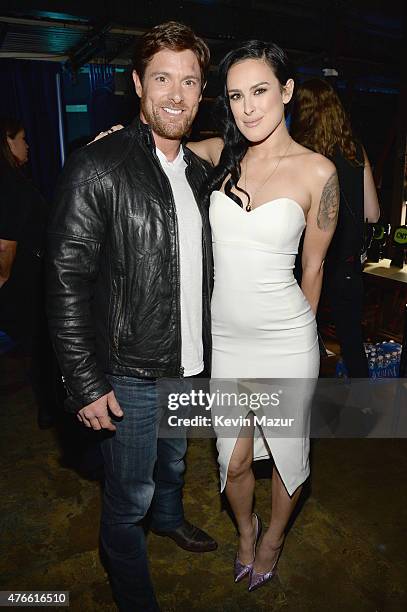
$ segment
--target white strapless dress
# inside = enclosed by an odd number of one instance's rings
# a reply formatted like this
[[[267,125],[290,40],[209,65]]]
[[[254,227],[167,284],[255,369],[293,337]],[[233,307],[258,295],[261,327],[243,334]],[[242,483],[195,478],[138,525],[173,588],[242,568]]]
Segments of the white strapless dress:
[[[210,219],[212,229],[215,279],[212,301],[212,332],[213,338],[212,379],[276,379],[280,378],[317,379],[319,371],[319,350],[315,317],[293,274],[295,260],[301,235],[305,226],[305,218],[301,206],[291,198],[279,198],[266,203],[248,213],[222,192],[216,191],[211,194]],[[254,440],[254,459],[266,459],[271,455],[290,496],[309,475],[309,437],[294,438],[268,437],[266,432],[256,430]],[[229,462],[237,439],[218,434],[217,443],[221,482],[221,490],[225,487]]]

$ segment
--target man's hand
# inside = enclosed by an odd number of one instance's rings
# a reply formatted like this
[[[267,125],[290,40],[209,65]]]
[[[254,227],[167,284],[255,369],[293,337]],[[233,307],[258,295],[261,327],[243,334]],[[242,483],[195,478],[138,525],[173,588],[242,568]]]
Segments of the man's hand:
[[[119,404],[116,399],[113,390],[90,404],[82,408],[77,415],[79,420],[87,427],[92,428],[95,430],[107,429],[111,431],[117,430],[109,415],[109,409],[115,416],[119,417],[123,416],[123,412]]]

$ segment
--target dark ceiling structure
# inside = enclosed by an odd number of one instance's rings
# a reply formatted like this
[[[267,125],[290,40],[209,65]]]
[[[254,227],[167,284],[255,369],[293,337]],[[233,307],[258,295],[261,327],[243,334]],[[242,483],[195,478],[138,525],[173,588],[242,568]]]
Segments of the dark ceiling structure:
[[[399,87],[403,46],[403,16],[405,5],[404,1],[386,0],[303,0],[190,0],[186,1],[118,0],[83,0],[79,1],[47,0],[32,2],[2,1],[0,12],[0,57],[55,60],[69,63],[74,71],[89,61],[122,64],[129,64],[135,40],[146,30],[158,23],[172,19],[187,23],[206,39],[211,48],[213,67],[227,50],[249,38],[274,40],[289,51],[293,60],[305,72],[335,67],[341,78],[352,81],[364,80],[373,89],[377,87],[396,91]]]

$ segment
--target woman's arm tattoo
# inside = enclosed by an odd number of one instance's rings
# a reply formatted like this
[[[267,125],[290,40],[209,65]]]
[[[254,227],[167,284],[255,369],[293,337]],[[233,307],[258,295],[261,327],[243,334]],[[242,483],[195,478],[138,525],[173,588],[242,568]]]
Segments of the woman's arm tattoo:
[[[337,174],[335,171],[327,181],[323,189],[320,201],[317,219],[318,227],[322,230],[328,230],[336,223],[339,207],[339,186]]]

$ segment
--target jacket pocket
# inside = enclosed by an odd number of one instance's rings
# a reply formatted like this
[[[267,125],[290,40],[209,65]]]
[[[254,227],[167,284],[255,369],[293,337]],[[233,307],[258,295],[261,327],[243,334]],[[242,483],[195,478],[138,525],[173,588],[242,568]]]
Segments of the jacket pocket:
[[[126,301],[125,290],[125,283],[123,277],[119,277],[116,286],[116,298],[114,312],[112,322],[112,328],[113,342],[116,355],[118,355],[119,349],[119,344],[121,331],[123,326],[123,322],[125,313],[125,305]]]

